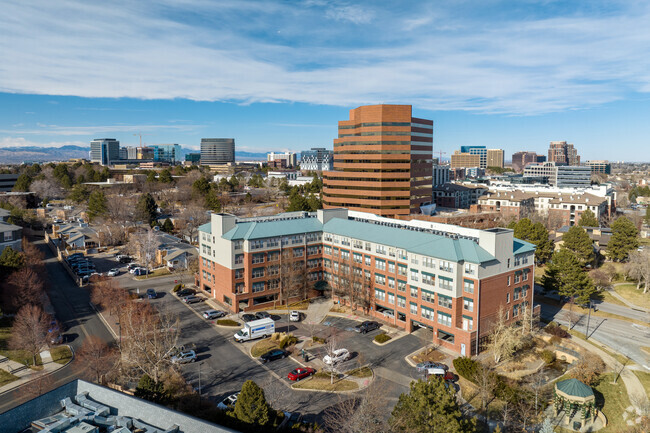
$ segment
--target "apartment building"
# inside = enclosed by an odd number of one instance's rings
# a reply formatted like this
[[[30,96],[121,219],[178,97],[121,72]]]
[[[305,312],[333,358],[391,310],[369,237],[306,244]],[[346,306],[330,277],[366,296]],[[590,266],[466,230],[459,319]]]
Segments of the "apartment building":
[[[448,183],[434,187],[432,193],[435,204],[440,207],[466,209],[470,208],[470,206],[478,203],[478,198],[482,196],[487,191],[487,187],[482,185],[478,186],[472,185],[462,185],[454,183]]]
[[[506,192],[496,191],[498,192],[489,192],[479,198],[476,206],[471,207],[473,212],[498,212],[507,217],[514,217],[516,220],[527,217],[535,211],[535,202],[533,197],[529,194],[518,191]]]
[[[562,164],[572,166],[576,166],[580,165],[580,158],[573,144],[570,144],[565,141],[552,141],[549,146],[548,155],[548,162],[554,162],[558,164]]]
[[[412,107],[408,105],[371,105],[350,110],[350,119],[339,122],[339,136],[334,141],[334,169],[323,173],[323,208],[335,208],[344,207],[383,216],[407,215],[420,212],[420,207],[431,203],[432,173],[432,151],[433,121],[412,117]]]
[[[574,194],[566,195],[567,194],[551,198],[548,202],[549,206],[548,211],[549,218],[555,218],[561,220],[562,225],[572,226],[578,223],[582,213],[588,209],[592,211],[598,220],[609,215],[607,202],[604,198],[589,194]]]
[[[240,218],[226,214],[212,214],[210,222],[200,227],[200,250],[199,287],[234,312],[274,307],[290,287],[298,286],[299,292],[294,297],[312,296],[329,287],[336,300],[358,306],[373,316],[410,331],[422,326],[433,330],[433,340],[462,355],[474,354],[487,336],[500,307],[504,308],[510,321],[520,320],[524,308],[532,303],[534,266],[534,245],[515,239],[512,230],[499,228],[478,230],[420,220],[402,221],[345,209],[324,209],[313,213],[297,212],[257,218]]]

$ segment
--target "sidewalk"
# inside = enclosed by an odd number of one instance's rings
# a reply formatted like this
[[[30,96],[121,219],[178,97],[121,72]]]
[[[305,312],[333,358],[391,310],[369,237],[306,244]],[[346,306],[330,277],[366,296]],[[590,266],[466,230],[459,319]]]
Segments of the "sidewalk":
[[[69,364],[59,364],[52,361],[49,351],[41,352],[41,358],[43,362],[43,369],[37,371],[17,362],[8,359],[0,355],[0,368],[19,378],[8,384],[0,387],[0,395],[19,387],[31,381],[52,373],[64,367]]]
[[[617,283],[611,288],[607,289],[607,292],[617,299],[624,303],[626,305],[630,308],[637,310],[643,311],[650,314],[650,309],[645,308],[635,305],[619,294],[612,288],[620,285],[631,284],[628,282],[624,282],[626,283]]]

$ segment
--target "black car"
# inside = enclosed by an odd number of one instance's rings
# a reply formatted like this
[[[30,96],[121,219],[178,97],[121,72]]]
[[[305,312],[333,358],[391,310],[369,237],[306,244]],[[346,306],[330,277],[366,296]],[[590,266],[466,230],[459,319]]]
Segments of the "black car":
[[[257,319],[259,319],[270,318],[271,316],[268,312],[264,311],[260,311],[262,312],[257,312],[255,315]]]
[[[184,289],[182,289],[177,292],[177,296],[182,297],[193,295],[197,292],[196,291],[192,289],[188,288]]]
[[[128,256],[123,256],[118,259],[118,262],[123,264],[132,262],[133,260],[134,259]]]
[[[288,352],[285,351],[280,349],[274,349],[260,356],[260,360],[265,363],[271,361],[284,358],[288,356]]]
[[[250,322],[258,319],[259,318],[252,314],[243,314],[241,317],[241,319],[245,322]]]
[[[354,331],[365,334],[366,333],[380,328],[381,326],[382,325],[375,321],[365,321],[360,324],[354,327]]]

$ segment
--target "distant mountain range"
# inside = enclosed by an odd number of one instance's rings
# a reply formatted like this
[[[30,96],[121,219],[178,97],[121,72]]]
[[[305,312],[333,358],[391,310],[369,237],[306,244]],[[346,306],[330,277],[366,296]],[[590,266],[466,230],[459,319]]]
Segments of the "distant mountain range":
[[[90,147],[86,147],[70,145],[59,147],[43,147],[33,146],[0,148],[0,164],[19,164],[25,162],[33,162],[64,161],[73,158],[83,158],[88,159]],[[236,160],[266,160],[267,152],[256,152],[236,151]],[[188,153],[195,153],[199,150],[185,148],[181,148],[181,153],[180,158],[184,160],[184,155]]]

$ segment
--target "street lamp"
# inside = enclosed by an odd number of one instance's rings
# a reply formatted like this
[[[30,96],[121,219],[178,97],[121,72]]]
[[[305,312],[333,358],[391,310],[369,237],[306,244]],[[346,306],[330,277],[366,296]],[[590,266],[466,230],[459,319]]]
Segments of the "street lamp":
[[[586,332],[586,339],[590,338],[589,337],[590,318],[590,316],[592,305],[592,301],[590,298],[588,308],[588,320]]]

